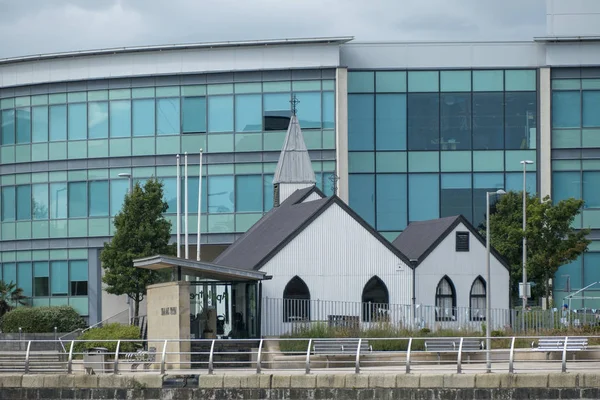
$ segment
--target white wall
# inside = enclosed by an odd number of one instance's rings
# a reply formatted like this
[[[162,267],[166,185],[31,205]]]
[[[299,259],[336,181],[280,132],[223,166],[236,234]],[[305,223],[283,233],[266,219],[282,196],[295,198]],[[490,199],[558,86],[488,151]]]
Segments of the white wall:
[[[547,0],[546,9],[546,17],[547,21],[546,25],[547,35],[552,36],[580,36],[591,35],[598,36],[600,33],[600,1],[596,0]]]

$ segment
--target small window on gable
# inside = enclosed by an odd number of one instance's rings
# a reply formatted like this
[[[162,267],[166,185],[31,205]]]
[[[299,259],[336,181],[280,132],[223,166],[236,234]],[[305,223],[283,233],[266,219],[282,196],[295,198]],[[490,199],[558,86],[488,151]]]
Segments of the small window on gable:
[[[456,232],[456,251],[459,252],[468,252],[469,250],[469,232]]]

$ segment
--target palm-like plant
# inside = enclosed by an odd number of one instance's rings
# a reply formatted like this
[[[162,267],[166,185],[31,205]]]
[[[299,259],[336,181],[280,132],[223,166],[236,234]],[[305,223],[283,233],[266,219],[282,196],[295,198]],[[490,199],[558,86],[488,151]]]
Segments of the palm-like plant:
[[[27,297],[23,293],[23,289],[17,287],[16,283],[11,282],[7,283],[0,281],[0,318],[9,311],[13,309],[17,305],[27,305],[26,301]]]

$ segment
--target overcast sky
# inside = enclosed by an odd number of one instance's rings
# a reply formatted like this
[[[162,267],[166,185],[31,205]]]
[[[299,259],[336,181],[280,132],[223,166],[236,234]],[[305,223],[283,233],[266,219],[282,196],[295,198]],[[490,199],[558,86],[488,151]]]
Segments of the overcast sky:
[[[128,46],[198,42],[323,36],[353,36],[360,41],[381,40],[417,41],[428,40],[530,40],[545,33],[545,0],[0,0],[0,58],[53,52]]]

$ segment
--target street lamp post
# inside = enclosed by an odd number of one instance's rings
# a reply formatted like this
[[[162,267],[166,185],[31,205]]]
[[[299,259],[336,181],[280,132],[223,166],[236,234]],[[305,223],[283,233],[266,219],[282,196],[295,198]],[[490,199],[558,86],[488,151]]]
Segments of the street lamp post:
[[[491,314],[490,310],[491,304],[491,282],[490,259],[491,248],[490,239],[490,195],[502,195],[506,193],[503,189],[499,189],[494,192],[486,192],[486,361],[487,373],[491,372],[491,355],[490,351],[491,343]]]
[[[526,200],[527,196],[526,183],[526,171],[527,165],[533,164],[534,162],[530,160],[524,160],[520,162],[523,166],[523,192],[522,196],[523,206],[522,227],[523,231],[522,270],[522,311],[523,315],[522,322],[522,327],[524,330],[525,322],[525,313],[527,301],[527,277],[526,264],[527,256],[526,252],[527,240],[525,235],[526,227]]]
[[[129,186],[128,192],[130,196],[131,195],[133,191],[133,187],[132,174],[130,173],[120,173],[117,175],[121,178],[128,178]],[[132,316],[131,299],[128,295],[127,297],[128,312],[129,324],[131,325],[133,320]]]

